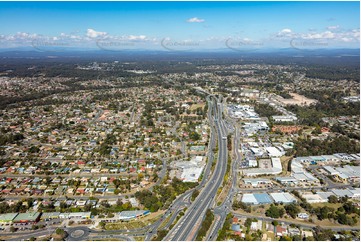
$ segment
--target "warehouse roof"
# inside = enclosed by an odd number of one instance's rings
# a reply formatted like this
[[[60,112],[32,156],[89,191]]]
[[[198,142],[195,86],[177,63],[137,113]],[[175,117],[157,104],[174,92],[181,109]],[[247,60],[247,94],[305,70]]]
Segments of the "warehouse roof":
[[[282,166],[280,158],[271,158],[272,164],[273,167],[278,169],[282,170]]]
[[[336,195],[334,193],[330,192],[317,192],[318,195],[323,199],[327,199],[332,195]]]
[[[282,182],[290,182],[297,183],[298,181],[296,178],[292,177],[275,177],[276,180]]]
[[[242,201],[243,203],[252,204],[258,204],[257,200],[254,196],[253,194],[244,194],[242,197]]]
[[[270,193],[271,197],[275,200],[275,202],[279,203],[283,202],[281,203],[290,203],[295,202],[297,201],[295,197],[289,193]]]
[[[339,172],[334,169],[333,167],[329,166],[323,166],[324,169],[332,175],[335,175],[339,173]]]
[[[281,157],[283,154],[275,147],[266,147],[267,152],[268,152],[271,157]]]
[[[348,189],[353,195],[354,196],[360,196],[360,188],[356,188],[352,189]]]
[[[349,190],[337,189],[333,189],[331,190],[336,196],[340,197],[349,196],[347,197],[352,197],[353,195]]]
[[[260,194],[254,194],[254,196],[256,199],[259,205],[260,204],[264,204],[271,203],[273,202],[270,196],[266,193],[262,193]]]
[[[271,180],[266,178],[249,178],[248,179],[244,179],[242,180],[246,183],[271,183]]]
[[[318,179],[316,178],[309,173],[305,171],[301,173],[295,173],[293,174],[294,178],[296,178],[298,180],[312,181],[316,181]]]
[[[344,174],[345,178],[360,177],[360,166],[351,166],[347,165],[342,168],[343,167],[338,167],[334,169],[341,173],[340,174],[340,175]]]
[[[265,204],[272,203],[272,200],[270,196],[266,193],[258,193],[254,194],[244,194],[242,198],[242,202],[250,204]]]
[[[301,195],[303,196],[302,197],[306,199],[308,203],[316,203],[327,202],[328,200],[323,198],[318,194],[309,193],[305,193]]]

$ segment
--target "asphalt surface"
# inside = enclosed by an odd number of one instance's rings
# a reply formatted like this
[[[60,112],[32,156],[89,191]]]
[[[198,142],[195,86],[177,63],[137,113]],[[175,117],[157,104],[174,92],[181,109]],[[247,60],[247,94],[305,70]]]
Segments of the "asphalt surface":
[[[191,202],[190,201],[191,194],[193,193],[194,189],[191,189],[178,197],[172,204],[165,215],[149,227],[149,231],[146,235],[146,240],[150,240],[154,236],[156,235],[158,230],[164,219],[165,219],[169,216],[172,216],[162,229],[168,229],[174,222],[177,218],[178,214],[185,208],[190,206]],[[212,114],[212,106],[209,107],[208,114],[208,119],[210,123],[211,129],[210,137],[208,145],[208,151],[207,155],[208,159],[207,164],[204,170],[203,177],[202,181],[200,183],[195,189],[200,190],[204,189],[204,185],[208,182],[214,157],[213,150],[216,144],[215,141],[215,130],[213,126],[212,117],[211,112]],[[210,104],[210,100],[208,96],[207,100]]]
[[[212,96],[213,102],[213,108],[211,105],[209,109],[213,109],[214,123],[215,124],[218,137],[218,159],[214,169],[214,172],[202,191],[188,209],[185,214],[163,240],[187,241],[194,240],[206,213],[207,209],[211,207],[217,193],[218,188],[222,185],[223,179],[226,171],[227,159],[227,134],[225,131],[221,111],[218,103],[218,99]]]
[[[234,136],[233,147],[236,159],[234,160],[232,159],[230,174],[230,179],[232,179],[232,183],[227,195],[226,199],[222,203],[222,204],[214,209],[214,213],[217,218],[213,224],[207,236],[206,240],[211,241],[217,240],[218,232],[222,227],[231,208],[234,196],[236,196],[238,192],[237,187],[238,178],[237,177],[237,167],[241,159],[241,155],[238,150],[240,140],[238,127],[236,127]]]

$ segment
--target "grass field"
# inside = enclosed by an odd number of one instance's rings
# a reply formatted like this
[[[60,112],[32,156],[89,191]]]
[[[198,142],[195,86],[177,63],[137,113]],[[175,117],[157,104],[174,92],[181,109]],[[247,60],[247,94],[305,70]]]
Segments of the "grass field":
[[[153,213],[146,217],[137,220],[129,221],[131,222],[126,222],[112,223],[106,224],[105,229],[108,230],[129,230],[133,229],[142,228],[149,225],[153,223],[161,217],[164,212],[165,211],[159,211],[154,213]]]
[[[280,176],[288,176],[292,173],[287,170],[288,168],[288,163],[290,159],[291,161],[292,157],[283,156],[279,159],[281,159],[282,169],[282,174],[281,172]]]
[[[133,238],[136,240],[134,241],[145,241],[145,237],[143,236],[137,236]]]
[[[343,205],[340,203],[312,203],[311,206],[315,208],[319,207],[323,207],[326,206],[332,208],[337,209]]]
[[[205,103],[202,103],[198,104],[192,104],[190,108],[191,111],[196,110],[198,108],[202,108],[202,110],[205,106]]]
[[[170,220],[173,215],[173,213],[172,213],[167,217],[165,217],[167,218],[163,220],[163,221],[159,227],[159,229],[163,229]]]

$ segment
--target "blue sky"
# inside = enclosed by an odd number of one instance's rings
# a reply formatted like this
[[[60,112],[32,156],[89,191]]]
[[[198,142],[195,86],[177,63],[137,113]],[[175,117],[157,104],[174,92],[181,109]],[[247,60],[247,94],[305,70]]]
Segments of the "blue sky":
[[[228,46],[239,48],[287,48],[293,45],[316,47],[321,46],[331,48],[344,47],[359,48],[359,2],[34,2],[0,2],[0,48],[15,47],[31,45],[52,45],[60,44],[81,47],[128,48],[145,48],[154,49],[166,47],[173,48],[211,48],[224,48]]]

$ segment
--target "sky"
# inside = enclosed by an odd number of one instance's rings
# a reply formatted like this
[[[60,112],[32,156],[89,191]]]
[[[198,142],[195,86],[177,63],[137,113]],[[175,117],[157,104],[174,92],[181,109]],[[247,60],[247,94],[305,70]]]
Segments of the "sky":
[[[107,50],[136,49],[148,49],[181,50],[220,49],[249,50],[266,48],[296,48],[300,49],[315,48],[359,48],[360,9],[359,2],[0,2],[0,48],[13,48],[29,46],[39,50],[54,48],[64,49],[71,48],[91,48]]]

